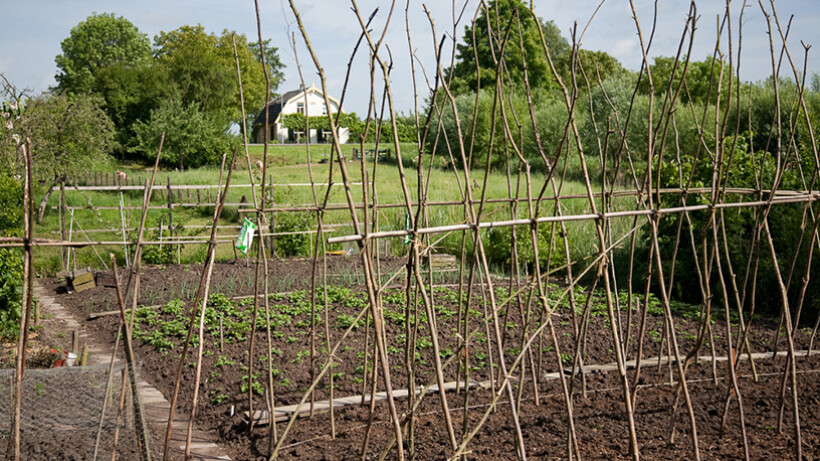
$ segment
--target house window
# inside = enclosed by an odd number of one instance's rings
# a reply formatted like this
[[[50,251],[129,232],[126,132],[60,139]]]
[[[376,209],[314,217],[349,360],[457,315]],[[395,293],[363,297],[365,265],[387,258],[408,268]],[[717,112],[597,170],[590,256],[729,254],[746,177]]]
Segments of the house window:
[[[303,114],[305,113],[304,104],[303,102],[298,102],[297,105],[297,113]]]
[[[325,104],[323,104],[322,115],[327,115],[327,105]]]

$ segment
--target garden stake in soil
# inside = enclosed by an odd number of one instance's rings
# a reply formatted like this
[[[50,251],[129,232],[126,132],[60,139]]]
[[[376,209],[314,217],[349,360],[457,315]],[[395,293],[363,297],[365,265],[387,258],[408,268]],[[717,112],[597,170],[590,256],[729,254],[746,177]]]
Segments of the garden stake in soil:
[[[136,429],[140,439],[141,459],[144,461],[151,461],[152,457],[151,452],[151,441],[144,415],[144,409],[141,402],[137,364],[135,363],[131,338],[131,327],[128,322],[118,274],[115,255],[111,252],[110,257],[114,275],[118,300],[121,313],[121,320],[125,334],[124,336],[125,340],[124,349],[131,388],[134,409]]]
[[[189,328],[183,346],[174,386],[174,391],[171,398],[168,422],[166,430],[163,452],[163,461],[167,461],[169,453],[171,433],[173,425],[175,409],[181,382],[182,372],[184,368],[187,352],[195,324],[194,319],[197,312],[196,308],[202,299],[202,295],[205,283],[207,262],[202,271],[199,286],[197,293],[191,312],[191,317],[189,321]],[[215,209],[210,241],[206,260],[210,258],[215,249],[216,243],[215,238],[217,227],[217,221],[223,209],[227,193],[217,195],[220,195],[218,202],[219,204]],[[234,152],[228,172],[225,189],[227,191],[234,165],[236,155],[238,148],[234,150]]]
[[[191,415],[188,422],[185,450],[185,457],[190,458],[190,448],[198,400],[202,366],[202,359],[205,340],[204,332],[205,316],[209,299],[209,293],[214,262],[214,253],[210,252],[208,257],[206,270],[205,283],[202,296],[202,305],[193,307],[195,312],[198,306],[200,315],[198,331],[198,345],[192,403]],[[224,171],[224,167],[226,155],[223,154],[221,170]],[[227,195],[227,185],[230,181],[230,171],[224,194]],[[236,150],[232,159],[231,170],[232,171],[234,159],[235,161]],[[216,228],[217,215],[214,219],[214,228]],[[221,183],[221,173],[219,182]]]
[[[23,284],[21,298],[21,305],[22,309],[16,360],[14,393],[13,394],[14,409],[12,425],[11,442],[8,446],[7,457],[12,458],[16,461],[20,460],[20,423],[23,392],[23,384],[29,325],[29,315],[32,302],[33,280],[33,263],[31,243],[33,228],[33,203],[31,157],[31,140],[27,137],[24,144],[18,143],[17,149],[22,150],[25,166],[25,176],[23,190],[24,209],[23,214],[23,223],[25,239],[24,243],[23,274]]]
[[[107,374],[106,389],[105,394],[108,395],[113,382],[113,373],[114,363],[116,356],[122,331],[123,324],[121,321],[117,334],[116,339],[112,353]],[[103,400],[103,405],[100,414],[100,420],[97,432],[94,449],[93,461],[96,461],[98,453],[100,440],[105,416],[106,406],[108,400],[107,398]]]

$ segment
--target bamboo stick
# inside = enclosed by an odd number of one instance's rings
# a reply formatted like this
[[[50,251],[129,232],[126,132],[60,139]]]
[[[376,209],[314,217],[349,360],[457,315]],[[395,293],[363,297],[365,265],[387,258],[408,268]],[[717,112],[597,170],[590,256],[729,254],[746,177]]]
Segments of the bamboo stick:
[[[152,454],[150,448],[151,439],[144,413],[144,409],[141,402],[141,395],[139,389],[139,380],[137,368],[138,365],[134,358],[133,348],[131,340],[131,327],[128,322],[125,309],[125,304],[120,286],[119,276],[117,270],[116,259],[113,253],[110,253],[110,258],[113,270],[121,316],[121,321],[124,331],[124,349],[131,388],[135,418],[136,431],[139,438],[140,444],[141,456],[144,461],[152,461]]]

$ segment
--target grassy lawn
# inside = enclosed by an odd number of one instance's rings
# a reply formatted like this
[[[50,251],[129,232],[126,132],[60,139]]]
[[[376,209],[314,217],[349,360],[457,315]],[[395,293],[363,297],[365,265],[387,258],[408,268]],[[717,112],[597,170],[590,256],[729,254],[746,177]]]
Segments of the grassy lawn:
[[[278,166],[304,164],[308,163],[308,153],[304,144],[268,144],[268,157],[270,164]],[[331,144],[310,144],[309,149],[311,162],[315,163],[324,158],[328,158],[331,150]],[[254,144],[247,147],[252,163],[263,158],[264,145]],[[417,148],[415,143],[401,143],[403,157],[411,158],[417,155]],[[341,146],[343,155],[352,159],[354,150],[360,150],[360,146],[356,144],[345,144]],[[381,142],[378,150],[390,149],[391,156],[395,156],[395,149],[392,143]],[[376,148],[373,143],[365,143],[365,150]]]
[[[327,183],[331,165],[315,163],[327,157],[330,147],[326,145],[311,145],[311,165],[305,163],[305,145],[270,145],[267,184],[273,179],[273,206],[313,206],[315,190],[305,185],[313,177],[315,184]],[[122,240],[121,232],[95,232],[94,229],[121,229],[120,210],[100,210],[76,209],[74,225],[67,225],[73,240]],[[168,204],[165,185],[169,179],[172,185],[218,184],[219,170],[215,166],[184,171],[163,170],[158,173],[151,205],[159,207]],[[405,200],[395,162],[379,163],[374,173],[374,163],[369,160],[366,164],[368,177],[373,179],[380,204],[403,204]],[[428,201],[439,202],[461,200],[464,185],[459,183],[452,169],[433,168],[430,175]],[[567,222],[571,255],[574,260],[596,252],[594,221]],[[118,207],[120,195],[116,192],[69,191],[66,195],[67,206]],[[173,208],[174,226],[210,225],[214,208],[208,206]],[[274,215],[275,232],[316,229],[315,213],[301,212]],[[463,223],[463,206],[437,206],[429,208],[429,226]],[[491,172],[487,182],[486,198],[506,198],[519,180],[514,174],[511,186],[504,172]],[[50,199],[43,223],[35,228],[37,236],[55,238],[59,230],[59,213],[50,207],[59,205],[59,194],[55,192]],[[352,234],[350,212],[344,209],[325,211],[324,222],[335,227],[330,236]],[[406,216],[402,208],[380,209],[378,217],[380,230],[404,229]],[[36,265],[41,274],[60,271],[60,249],[38,249]],[[415,144],[402,145],[408,187],[413,201],[417,201],[417,174],[411,160],[416,154]],[[219,235],[226,239],[235,236],[239,229],[226,226],[238,226],[243,216],[235,205],[224,210]],[[328,197],[329,204],[347,205],[338,164],[333,166],[333,187]],[[511,219],[509,204],[488,204],[482,221]],[[188,244],[180,252],[181,262],[200,262],[203,257],[206,245]],[[245,156],[240,152],[232,181],[234,185],[251,183]],[[78,267],[102,265],[92,248],[74,250]],[[565,215],[590,212],[586,198],[562,201],[562,211]],[[168,210],[149,210],[147,227],[165,226],[162,237],[167,238]],[[228,203],[253,202],[249,187],[232,187],[227,198]],[[118,166],[139,183],[150,176],[150,169],[142,165]],[[460,247],[460,233],[451,233],[438,244],[442,249],[456,252]],[[484,170],[474,170],[471,175],[471,188],[475,199],[480,198]],[[141,207],[142,191],[123,192],[125,207]],[[563,186],[561,194],[585,194],[582,182],[567,180]],[[631,228],[631,219],[613,220],[613,240]],[[360,162],[347,162],[347,169],[352,181],[360,184],[362,175]],[[140,209],[125,211],[126,228],[138,228]],[[234,259],[233,245],[220,244],[216,255],[221,259]],[[123,246],[97,248],[107,262],[106,252],[113,251],[123,263]],[[262,156],[263,146],[249,146],[252,164]],[[533,193],[537,194],[543,184],[543,174],[533,174]],[[196,191],[182,191],[182,202],[197,203]],[[209,229],[184,229],[183,235],[207,236]],[[353,185],[351,192],[356,203],[362,201],[362,185]],[[315,186],[316,199],[321,203],[326,195],[327,185]],[[253,165],[250,172],[258,192],[261,175]],[[394,253],[402,253],[401,238],[394,238],[391,247]],[[553,202],[546,202],[542,208],[541,216],[553,214]],[[145,232],[148,239],[159,240],[160,232],[154,230]],[[527,204],[520,204],[516,217],[526,217]],[[353,145],[344,145],[343,152],[351,157]],[[208,202],[208,194],[201,190],[200,201]],[[520,196],[527,195],[521,177]],[[210,201],[215,200],[215,190],[210,190]],[[128,238],[136,239],[136,232],[131,231]],[[358,210],[359,219],[363,219],[363,210]],[[40,189],[37,200],[46,192]],[[172,201],[179,202],[176,191]],[[553,196],[550,186],[547,195]],[[630,203],[625,198],[624,208]]]

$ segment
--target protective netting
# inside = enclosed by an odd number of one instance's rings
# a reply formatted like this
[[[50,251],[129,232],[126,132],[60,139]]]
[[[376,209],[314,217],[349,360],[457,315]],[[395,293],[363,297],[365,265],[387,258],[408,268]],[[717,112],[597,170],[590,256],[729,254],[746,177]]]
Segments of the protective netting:
[[[127,375],[124,364],[116,364],[110,374],[108,365],[25,370],[20,419],[21,454],[24,460],[51,460],[58,459],[77,460],[110,459],[115,450],[119,459],[139,459],[138,437],[135,429],[130,387],[122,384]],[[15,379],[15,370],[3,368],[0,372],[0,394],[9,397],[0,399],[0,453],[7,453],[14,410],[12,391]]]

